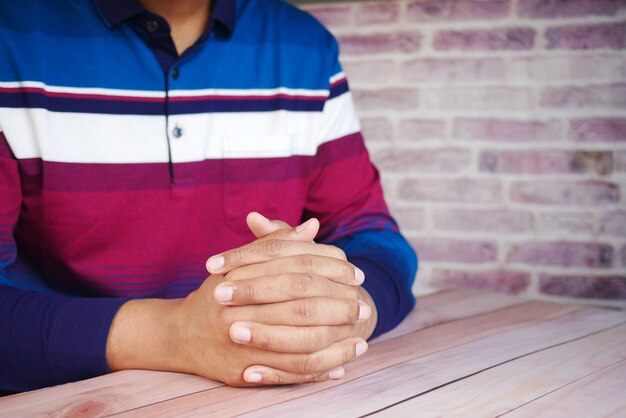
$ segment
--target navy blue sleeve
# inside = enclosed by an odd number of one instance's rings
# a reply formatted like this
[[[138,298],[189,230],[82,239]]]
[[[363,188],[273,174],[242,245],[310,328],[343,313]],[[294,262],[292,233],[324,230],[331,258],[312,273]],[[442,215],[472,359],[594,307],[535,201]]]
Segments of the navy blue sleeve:
[[[0,393],[15,393],[92,377],[109,372],[106,356],[106,345],[110,326],[114,316],[126,299],[94,299],[42,294],[5,285],[0,285],[0,365]]]
[[[374,338],[396,327],[408,314],[414,307],[416,302],[412,289],[418,266],[417,256],[409,244],[399,232],[387,230],[363,230],[344,237],[336,241],[327,243],[343,249],[350,261],[365,272],[365,281],[363,285],[374,301],[378,312],[378,322],[371,338]]]

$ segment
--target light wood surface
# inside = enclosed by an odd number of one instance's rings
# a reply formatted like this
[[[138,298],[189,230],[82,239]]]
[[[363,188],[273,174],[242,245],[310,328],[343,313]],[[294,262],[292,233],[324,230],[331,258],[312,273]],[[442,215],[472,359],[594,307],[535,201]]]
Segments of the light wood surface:
[[[446,291],[422,298],[407,320],[393,331],[372,342],[366,355],[346,367],[346,376],[340,381],[283,387],[244,389],[232,388],[194,376],[171,373],[143,371],[127,371],[0,399],[0,416],[81,417],[119,416],[126,417],[177,416],[236,416],[258,417],[299,416],[346,417],[367,415],[397,417],[538,417],[626,417],[626,312],[618,310],[528,301],[509,296],[469,291]]]

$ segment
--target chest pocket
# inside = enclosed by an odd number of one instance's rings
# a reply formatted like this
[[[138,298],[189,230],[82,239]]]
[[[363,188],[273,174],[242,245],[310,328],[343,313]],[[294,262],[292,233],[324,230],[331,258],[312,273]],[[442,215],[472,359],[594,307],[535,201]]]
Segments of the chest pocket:
[[[222,197],[225,222],[230,229],[242,235],[250,235],[245,219],[248,213],[256,211],[271,219],[279,219],[294,225],[300,220],[304,206],[307,185],[306,170],[307,157],[293,156],[296,137],[285,134],[267,135],[227,136],[222,137]]]

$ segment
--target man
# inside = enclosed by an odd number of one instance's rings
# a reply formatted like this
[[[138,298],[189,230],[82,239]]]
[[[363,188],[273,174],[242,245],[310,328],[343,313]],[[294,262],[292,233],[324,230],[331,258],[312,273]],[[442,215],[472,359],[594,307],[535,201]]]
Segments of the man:
[[[366,340],[395,327],[414,306],[411,287],[417,266],[415,256],[386,209],[377,174],[364,147],[334,40],[312,17],[279,0],[215,0],[63,1],[0,2],[0,391],[12,393],[130,368],[189,372],[237,386],[300,383],[342,378],[344,364],[367,350]]]

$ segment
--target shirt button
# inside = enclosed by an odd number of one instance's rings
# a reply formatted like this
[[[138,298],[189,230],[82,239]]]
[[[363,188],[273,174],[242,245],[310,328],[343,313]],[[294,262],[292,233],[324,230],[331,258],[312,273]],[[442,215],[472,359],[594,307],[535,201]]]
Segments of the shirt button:
[[[172,133],[175,138],[181,138],[183,135],[183,130],[180,126],[176,125],[173,130]]]
[[[158,22],[156,21],[149,21],[146,23],[146,27],[147,31],[153,33],[157,31],[159,26]]]
[[[175,80],[179,78],[180,74],[179,68],[178,67],[174,67],[172,70],[172,76]]]

